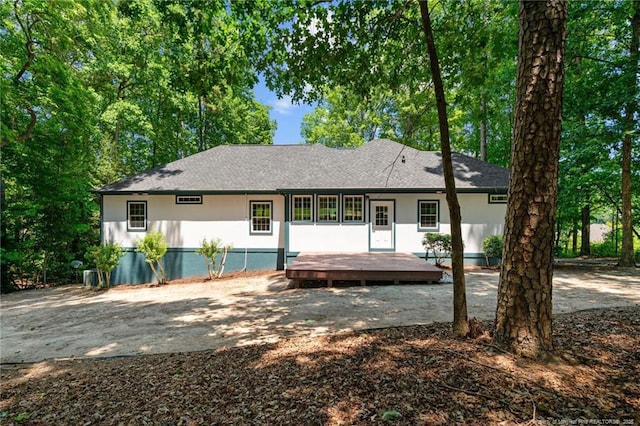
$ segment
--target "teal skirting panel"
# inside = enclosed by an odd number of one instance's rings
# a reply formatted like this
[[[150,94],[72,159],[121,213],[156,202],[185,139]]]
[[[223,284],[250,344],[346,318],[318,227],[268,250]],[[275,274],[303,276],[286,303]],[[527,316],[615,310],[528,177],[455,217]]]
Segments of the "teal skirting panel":
[[[234,249],[227,254],[224,272],[231,272],[243,270],[281,270],[284,266],[284,249]],[[196,248],[186,248],[182,249],[170,248],[162,260],[169,280],[207,275],[206,265],[203,256],[195,253]],[[119,266],[112,273],[112,284],[137,284],[154,282],[155,278],[149,266],[145,261],[144,255],[129,249],[121,259]],[[221,261],[219,255],[217,261]]]

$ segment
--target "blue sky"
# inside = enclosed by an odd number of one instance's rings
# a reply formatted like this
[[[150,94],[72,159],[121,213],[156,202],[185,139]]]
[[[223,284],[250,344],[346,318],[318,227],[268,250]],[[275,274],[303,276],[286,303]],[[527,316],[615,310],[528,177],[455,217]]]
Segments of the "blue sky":
[[[254,87],[255,96],[257,100],[270,107],[270,119],[277,121],[277,129],[274,138],[274,144],[296,144],[304,141],[300,133],[302,119],[305,114],[313,110],[312,106],[305,104],[296,105],[291,102],[291,97],[288,96],[278,99],[277,95],[269,90],[266,86],[261,76],[259,81]]]

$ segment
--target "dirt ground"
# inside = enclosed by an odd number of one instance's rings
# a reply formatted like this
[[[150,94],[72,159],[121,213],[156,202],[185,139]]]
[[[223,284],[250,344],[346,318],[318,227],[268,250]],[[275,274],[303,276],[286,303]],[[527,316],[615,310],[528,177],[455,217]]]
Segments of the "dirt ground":
[[[119,286],[106,291],[97,291],[77,286],[71,286],[22,292],[2,296],[0,303],[0,354],[2,363],[35,362],[50,359],[108,357],[128,355],[186,352],[263,343],[273,343],[283,338],[303,336],[313,337],[338,332],[451,321],[452,284],[314,288],[293,289],[282,273],[269,273],[261,276],[239,277],[212,282],[174,283],[162,287],[139,286]],[[619,270],[607,267],[558,268],[554,275],[554,314],[609,307],[636,306],[640,305],[640,269]],[[485,321],[494,318],[498,279],[497,271],[477,270],[466,273],[469,315]]]

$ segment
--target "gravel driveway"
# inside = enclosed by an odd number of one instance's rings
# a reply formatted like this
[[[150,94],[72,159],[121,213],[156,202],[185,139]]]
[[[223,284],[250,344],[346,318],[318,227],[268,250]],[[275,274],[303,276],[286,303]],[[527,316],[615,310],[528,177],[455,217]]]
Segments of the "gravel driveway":
[[[108,291],[94,291],[78,286],[29,291],[3,295],[0,301],[0,355],[2,363],[36,362],[45,359],[79,357],[102,357],[156,353],[193,351],[273,341],[283,337],[298,335],[317,335],[342,331],[452,321],[452,284],[292,289],[283,273],[272,273],[265,276],[186,284],[172,284],[160,287],[115,287]],[[640,305],[640,269],[618,270],[613,268],[560,269],[554,273],[554,314],[594,308]],[[498,278],[497,272],[483,270],[466,272],[469,315],[485,320],[494,319]]]

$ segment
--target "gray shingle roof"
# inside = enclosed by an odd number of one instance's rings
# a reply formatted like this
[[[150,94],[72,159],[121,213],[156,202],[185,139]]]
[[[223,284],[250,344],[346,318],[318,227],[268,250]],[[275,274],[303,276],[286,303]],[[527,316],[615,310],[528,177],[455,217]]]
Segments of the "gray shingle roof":
[[[386,139],[376,139],[358,148],[348,149],[329,148],[322,145],[221,145],[152,170],[129,177],[98,189],[102,193],[133,192],[197,192],[238,191],[242,192],[355,189],[414,191],[419,190],[444,190],[440,152],[421,151]],[[453,154],[457,188],[463,191],[496,190],[506,189],[508,185],[508,170],[461,154]]]

